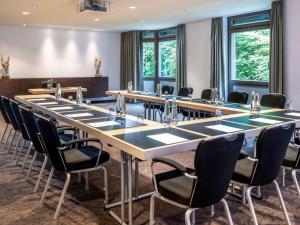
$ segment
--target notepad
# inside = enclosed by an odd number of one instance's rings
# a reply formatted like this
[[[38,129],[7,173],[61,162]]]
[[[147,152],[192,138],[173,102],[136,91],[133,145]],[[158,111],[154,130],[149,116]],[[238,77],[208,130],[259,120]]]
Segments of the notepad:
[[[146,136],[152,139],[160,142],[166,144],[171,144],[187,141],[189,140],[178,136],[176,136],[172,134],[166,133],[161,133],[163,134],[152,135]]]
[[[261,123],[272,124],[276,124],[281,123],[284,121],[270,119],[262,118],[256,118],[254,119],[250,119],[250,121],[252,121]]]
[[[238,132],[244,130],[242,129],[237,128],[224,125],[218,124],[220,125],[216,125],[206,126],[206,128],[215,130],[227,133]]]
[[[74,114],[66,114],[64,115],[71,118],[86,117],[93,116],[93,114],[89,113],[78,113]]]
[[[87,124],[93,127],[97,128],[109,126],[113,126],[120,125],[121,123],[114,121],[103,121],[105,122],[101,122],[87,123]]]
[[[38,105],[42,105],[40,106],[47,105],[56,105],[59,103],[57,102],[43,102],[41,103],[35,103]]]
[[[285,113],[285,115],[290,116],[300,117],[300,113],[296,113],[294,112],[292,113]]]
[[[41,98],[38,98],[34,99],[26,99],[31,102],[38,101],[46,101],[48,99]]]
[[[49,108],[49,110],[57,111],[62,110],[71,110],[74,108],[69,106],[65,106],[63,107],[57,107]]]

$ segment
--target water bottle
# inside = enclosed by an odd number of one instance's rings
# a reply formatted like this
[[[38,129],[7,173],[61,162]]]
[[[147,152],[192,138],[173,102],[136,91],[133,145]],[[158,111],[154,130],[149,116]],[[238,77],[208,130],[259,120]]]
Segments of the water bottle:
[[[260,100],[259,93],[256,93],[255,102],[255,109],[258,115],[260,114],[261,108]]]
[[[161,98],[162,98],[162,94],[161,83],[157,84],[156,92],[158,97]]]
[[[120,111],[121,115],[125,116],[126,114],[126,103],[125,98],[123,93],[121,96],[121,113]]]
[[[254,105],[256,105],[255,102],[255,93],[253,90],[251,94],[250,110],[251,112],[254,111],[256,106]]]
[[[116,109],[116,114],[120,114],[121,108],[121,95],[122,94],[118,93],[117,98],[115,109]]]
[[[76,95],[76,99],[77,103],[82,103],[83,99],[83,97],[82,90],[80,86],[77,87]]]
[[[178,112],[176,99],[174,96],[172,103],[172,109],[171,107],[172,111],[171,109],[172,123],[174,125],[176,125],[178,120]]]
[[[130,95],[133,91],[133,85],[131,80],[129,83],[128,81],[128,92]]]
[[[57,84],[56,93],[55,91],[55,96],[57,100],[61,99],[62,95],[61,87],[60,84]]]
[[[169,102],[168,98],[165,98],[164,111],[163,116],[165,125],[169,126],[170,124],[170,109]]]

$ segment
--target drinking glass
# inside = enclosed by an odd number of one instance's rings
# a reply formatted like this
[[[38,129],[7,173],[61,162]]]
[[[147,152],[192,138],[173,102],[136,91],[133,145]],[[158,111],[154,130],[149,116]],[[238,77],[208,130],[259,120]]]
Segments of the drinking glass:
[[[110,105],[109,110],[110,114],[113,116],[117,115],[116,114],[116,106],[114,105]]]
[[[91,104],[91,100],[87,99],[86,102],[87,105],[90,105]]]
[[[217,108],[215,112],[215,116],[217,121],[219,122],[220,120],[221,115],[222,117],[222,110],[218,108]]]
[[[139,111],[137,114],[137,123],[145,121],[144,120],[145,116],[144,111]]]
[[[288,112],[291,112],[293,110],[292,101],[288,101],[287,104],[287,108]]]
[[[192,99],[192,94],[188,94],[188,101],[190,101],[191,103]]]

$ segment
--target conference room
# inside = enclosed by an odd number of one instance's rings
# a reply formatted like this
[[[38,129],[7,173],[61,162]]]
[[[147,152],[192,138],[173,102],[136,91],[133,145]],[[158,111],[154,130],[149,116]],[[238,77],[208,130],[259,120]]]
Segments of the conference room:
[[[166,1],[152,0],[0,0],[0,139],[0,225],[80,224],[91,225],[150,225],[243,224],[281,224],[300,225],[300,130],[299,69],[300,33],[298,28],[300,2],[296,0],[204,0]]]

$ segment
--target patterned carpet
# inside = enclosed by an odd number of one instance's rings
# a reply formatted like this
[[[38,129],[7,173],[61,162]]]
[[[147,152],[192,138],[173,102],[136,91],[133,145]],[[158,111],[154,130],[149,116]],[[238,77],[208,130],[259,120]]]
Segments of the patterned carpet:
[[[90,191],[84,190],[84,182],[77,184],[77,176],[72,177],[71,183],[63,206],[59,217],[57,221],[52,220],[55,208],[58,201],[63,182],[65,178],[63,174],[57,174],[47,196],[45,204],[39,202],[47,176],[46,175],[37,193],[33,193],[34,184],[37,177],[37,172],[33,172],[27,182],[25,179],[25,174],[22,174],[20,167],[15,165],[15,161],[11,159],[11,154],[7,154],[1,147],[0,156],[0,224],[3,225],[56,225],[60,224],[71,225],[76,224],[93,225],[97,224],[102,225],[117,225],[118,223],[103,208],[103,204],[104,194],[102,190],[103,184],[102,174],[99,172],[94,172],[90,173]],[[260,224],[286,224],[284,220],[283,214],[280,210],[279,201],[277,197],[274,186],[270,185],[262,188],[263,200],[254,200],[255,207],[258,219]],[[175,225],[184,224],[184,210],[172,206],[163,202],[157,201],[156,210],[157,224],[162,225]],[[287,187],[282,189],[283,194],[292,224],[300,224],[300,196],[298,196],[292,183],[290,174],[287,175]],[[112,159],[108,162],[107,167],[109,175],[109,191],[110,201],[117,201],[120,197],[120,181],[119,176],[120,166],[118,162],[118,156],[117,152],[111,152]],[[247,205],[240,204],[239,200],[231,196],[226,196],[232,214],[234,223],[240,225],[246,225],[251,224],[250,214]],[[196,212],[196,224],[216,225],[227,224],[225,214],[221,204],[216,206],[216,214],[212,219],[209,215],[209,209],[202,209]],[[140,225],[149,224],[149,199],[144,200],[134,203],[134,225]],[[140,164],[140,192],[145,193],[153,190],[151,179],[150,166],[150,162],[144,162]],[[186,166],[193,166],[193,161],[194,153],[179,154],[169,157],[174,159]],[[1,119],[1,134],[2,136],[3,128],[3,123]],[[168,169],[161,166],[157,170],[163,170]],[[114,211],[119,214],[119,209],[115,207]]]

